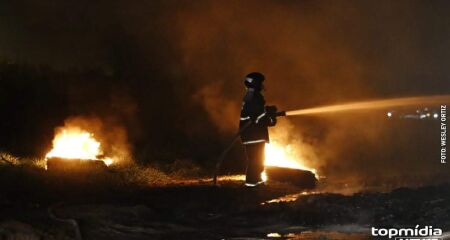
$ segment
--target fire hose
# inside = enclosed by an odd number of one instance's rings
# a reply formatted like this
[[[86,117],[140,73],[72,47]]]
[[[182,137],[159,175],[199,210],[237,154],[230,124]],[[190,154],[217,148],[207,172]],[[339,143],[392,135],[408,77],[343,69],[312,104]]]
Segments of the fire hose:
[[[217,186],[217,177],[219,173],[220,169],[225,158],[228,153],[232,148],[237,140],[239,139],[241,134],[249,128],[255,122],[251,121],[248,121],[247,123],[240,128],[238,132],[234,135],[232,140],[222,152],[219,156],[216,162],[216,164],[213,179],[213,184]],[[269,118],[272,119],[276,119],[277,117],[286,116],[286,112],[282,111],[278,112],[276,107],[274,106],[266,106],[264,115]]]

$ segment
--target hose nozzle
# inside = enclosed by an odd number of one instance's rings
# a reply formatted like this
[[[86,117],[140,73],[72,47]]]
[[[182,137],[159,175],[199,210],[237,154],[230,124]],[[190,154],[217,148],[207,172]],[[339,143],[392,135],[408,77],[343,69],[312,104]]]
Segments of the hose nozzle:
[[[277,117],[286,116],[286,111],[278,111],[280,112],[276,112],[275,116]]]

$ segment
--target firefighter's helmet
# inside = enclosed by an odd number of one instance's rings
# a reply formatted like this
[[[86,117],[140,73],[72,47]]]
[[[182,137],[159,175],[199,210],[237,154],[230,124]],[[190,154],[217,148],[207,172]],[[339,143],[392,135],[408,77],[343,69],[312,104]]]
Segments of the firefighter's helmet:
[[[265,79],[264,75],[262,73],[256,72],[251,72],[253,73],[249,73],[245,78],[244,83],[247,88],[253,88],[259,90],[261,90],[263,85],[264,84],[262,84]]]

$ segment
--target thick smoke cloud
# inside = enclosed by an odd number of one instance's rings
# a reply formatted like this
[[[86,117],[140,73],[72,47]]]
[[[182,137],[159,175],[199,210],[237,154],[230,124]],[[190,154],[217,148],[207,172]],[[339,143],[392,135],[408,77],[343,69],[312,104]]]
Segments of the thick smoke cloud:
[[[15,124],[20,130],[20,139],[11,133],[7,136],[20,142],[27,137],[24,124],[38,130],[31,134],[31,139],[51,138],[51,126],[61,125],[66,118],[73,116],[93,116],[111,121],[125,129],[136,159],[143,162],[160,161],[171,161],[177,158],[189,158],[211,166],[213,160],[237,126],[237,117],[243,93],[242,78],[249,71],[261,71],[267,76],[266,100],[286,110],[374,98],[448,93],[449,86],[447,61],[450,51],[447,46],[450,18],[447,13],[448,2],[400,1],[151,1],[143,2],[115,1],[17,1],[0,3],[0,56],[6,61],[50,66],[53,70],[42,70],[43,77],[23,82],[23,86],[32,85],[22,105],[35,101],[36,89],[43,89],[45,96],[37,102],[52,109],[36,116],[40,123],[33,127],[33,121]],[[297,118],[289,120],[290,132],[302,148],[308,149],[309,163],[329,177],[351,176],[359,180],[389,172],[405,175],[418,169],[428,172],[442,171],[430,162],[435,156],[435,148],[430,145],[436,137],[423,130],[435,131],[434,126],[413,125],[394,127],[380,117],[381,112],[365,112],[360,114]],[[15,84],[13,79],[22,79],[20,72],[12,75],[2,74],[1,82],[5,89],[16,88],[19,93],[23,87]],[[236,148],[230,157],[229,166],[242,166],[242,149]],[[32,106],[19,112],[10,106],[8,112],[16,120],[28,115]],[[41,141],[28,140],[27,152],[36,152]],[[4,106],[19,102],[16,95],[8,95],[3,101]],[[11,148],[12,144],[3,139],[2,144]],[[53,102],[54,97],[58,97],[64,101]],[[423,144],[418,153],[418,143]],[[430,141],[414,141],[418,138]],[[13,147],[19,152],[24,149]]]

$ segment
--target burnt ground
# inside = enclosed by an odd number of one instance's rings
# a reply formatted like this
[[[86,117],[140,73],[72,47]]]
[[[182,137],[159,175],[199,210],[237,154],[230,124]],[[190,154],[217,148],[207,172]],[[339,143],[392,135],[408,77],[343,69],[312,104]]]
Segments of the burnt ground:
[[[0,202],[0,239],[76,239],[74,223],[76,223],[83,239],[268,239],[275,238],[310,239],[369,239],[368,235],[371,226],[384,227],[406,226],[411,227],[418,225],[439,227],[446,231],[450,231],[450,184],[445,184],[415,188],[400,188],[386,193],[374,192],[361,192],[350,195],[328,193],[308,192],[290,185],[272,182],[267,185],[254,189],[244,188],[240,180],[232,179],[222,182],[221,187],[214,187],[207,181],[174,181],[160,185],[131,184],[117,180],[115,173],[95,174],[52,175],[40,170],[17,167],[1,167],[0,172],[1,189]],[[69,223],[67,219],[76,220]]]

